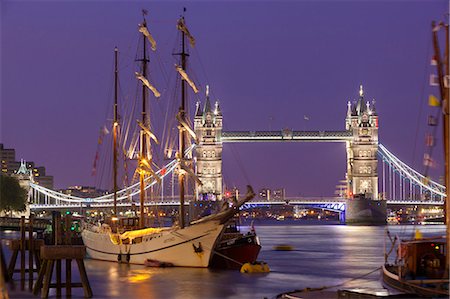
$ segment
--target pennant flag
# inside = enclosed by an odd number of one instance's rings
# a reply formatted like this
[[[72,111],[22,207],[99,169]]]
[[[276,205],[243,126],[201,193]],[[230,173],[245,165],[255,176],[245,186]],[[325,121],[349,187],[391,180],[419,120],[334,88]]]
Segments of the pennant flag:
[[[187,36],[189,40],[191,46],[194,47],[195,45],[195,40],[194,38],[189,31],[184,22],[184,19],[182,18],[178,21],[177,25],[177,29],[185,33]]]
[[[426,153],[424,155],[424,160],[423,162],[424,166],[431,166],[433,165],[433,161],[430,155]]]
[[[440,106],[440,103],[438,99],[433,95],[429,95],[429,101],[428,99],[429,106],[433,106],[435,107]]]
[[[105,124],[102,128],[102,132],[105,136],[106,135],[110,133]]]
[[[91,174],[91,176],[95,176],[96,175],[97,163],[97,162],[99,158],[99,154],[97,149],[97,151],[94,159],[93,166]]]
[[[151,90],[156,98],[159,98],[161,95],[157,89],[152,85],[150,83],[143,75],[137,72],[135,72],[136,78],[140,80],[143,84],[144,85]]]
[[[436,56],[433,56],[431,60],[431,61],[430,65],[435,66],[437,66],[437,61]]]
[[[428,125],[431,126],[437,126],[437,119],[433,116],[429,115],[431,116],[428,116]]]
[[[156,51],[156,42],[148,30],[148,28],[144,25],[140,25],[139,28],[139,32],[143,33],[144,36],[146,36],[151,45],[152,50],[155,51]]]
[[[435,32],[439,31],[442,26],[442,22],[440,22],[440,23],[434,26],[432,30],[434,32]]]
[[[430,75],[430,81],[429,79],[430,85],[431,86],[439,86],[439,81],[437,76],[433,74]]]
[[[434,136],[430,134],[427,134],[426,139],[426,145],[430,147],[434,146]]]
[[[180,66],[176,65],[175,64],[176,69],[183,79],[186,80],[191,87],[195,93],[198,93],[199,91],[194,82],[190,79],[185,71]]]

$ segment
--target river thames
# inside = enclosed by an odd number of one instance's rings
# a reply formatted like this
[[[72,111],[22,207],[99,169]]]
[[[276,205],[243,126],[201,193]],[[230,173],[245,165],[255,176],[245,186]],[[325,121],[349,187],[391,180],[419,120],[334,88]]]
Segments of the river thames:
[[[353,280],[379,268],[384,261],[384,226],[353,226],[334,224],[301,224],[287,221],[273,222],[255,222],[255,228],[262,244],[259,260],[269,263],[271,272],[267,274],[242,274],[237,271],[190,268],[149,268],[144,266],[120,264],[85,259],[89,279],[95,298],[274,298],[277,294],[303,288],[342,285],[337,288],[351,288],[358,287],[381,288],[380,272],[376,271],[369,275],[359,279]],[[436,236],[445,234],[445,225],[413,226],[394,225],[388,227],[392,235],[411,237],[416,229],[420,229],[424,236]],[[11,298],[34,297],[29,293],[13,291],[9,294]],[[273,246],[287,244],[293,247],[293,251],[274,251]],[[82,289],[73,289],[73,298],[83,298]],[[74,281],[79,281],[76,271],[74,271]],[[55,298],[55,290],[50,290],[50,296]],[[8,234],[2,234],[2,241],[8,238]],[[9,261],[10,252],[6,251],[7,257]],[[242,227],[244,232],[249,227]],[[20,275],[15,274],[16,281]]]

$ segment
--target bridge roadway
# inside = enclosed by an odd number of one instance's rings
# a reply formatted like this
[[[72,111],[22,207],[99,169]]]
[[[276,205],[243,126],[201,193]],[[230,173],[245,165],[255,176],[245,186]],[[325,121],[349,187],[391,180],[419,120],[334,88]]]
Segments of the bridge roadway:
[[[226,143],[235,142],[262,142],[285,141],[301,141],[310,142],[314,141],[329,142],[341,142],[350,141],[353,139],[353,135],[352,131],[296,131],[288,129],[280,131],[236,131],[222,132],[221,141]]]
[[[255,199],[247,203],[244,207],[266,206],[290,204],[291,205],[308,205],[339,204],[345,204],[345,199],[336,197],[288,197],[283,200],[278,199],[272,200]],[[34,211],[43,210],[81,208],[106,208],[114,206],[109,202],[100,203],[90,202],[88,201],[81,203],[48,204],[31,204],[30,209]],[[396,199],[392,200],[388,200],[387,205],[443,205],[444,201],[431,200],[427,201],[417,200],[403,200]],[[179,201],[175,199],[164,200],[158,199],[153,199],[155,200],[145,202],[145,206],[179,206]],[[117,207],[131,207],[132,205],[139,206],[139,202],[118,202]],[[189,200],[184,204],[189,206]]]

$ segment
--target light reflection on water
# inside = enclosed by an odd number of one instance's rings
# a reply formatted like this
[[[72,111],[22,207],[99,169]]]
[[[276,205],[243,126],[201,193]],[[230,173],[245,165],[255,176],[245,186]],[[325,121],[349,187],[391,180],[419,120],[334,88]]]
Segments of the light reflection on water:
[[[148,268],[143,266],[121,264],[91,260],[84,260],[95,298],[265,298],[272,298],[279,293],[297,289],[337,285],[367,273],[381,266],[384,260],[384,227],[333,225],[287,225],[283,222],[276,225],[266,225],[255,226],[263,247],[259,258],[269,264],[272,273],[264,274],[242,274],[237,271],[232,271],[192,268]],[[381,287],[378,270],[371,275],[351,282],[345,287]],[[417,227],[409,226],[390,226],[391,235],[411,237]],[[445,234],[445,225],[420,226],[423,236],[433,236]],[[291,251],[274,251],[273,247],[280,244],[289,244],[295,249]],[[81,289],[73,289],[74,298],[81,298],[83,293]],[[74,273],[74,281],[79,281],[78,274]],[[11,298],[18,298],[12,293]],[[78,269],[74,264],[73,269]],[[55,294],[53,289],[51,295]]]

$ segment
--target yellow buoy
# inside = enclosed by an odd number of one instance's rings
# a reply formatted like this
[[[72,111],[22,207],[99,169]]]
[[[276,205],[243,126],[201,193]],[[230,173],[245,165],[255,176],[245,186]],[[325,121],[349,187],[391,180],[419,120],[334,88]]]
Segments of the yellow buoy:
[[[422,234],[419,229],[416,229],[415,234],[415,239],[422,239],[423,238]]]
[[[285,244],[279,244],[281,245],[277,245],[273,247],[274,250],[281,251],[289,251],[293,250],[293,246]]]
[[[241,273],[266,273],[270,272],[270,269],[267,263],[263,262],[258,262],[258,261],[254,263],[247,263],[243,264],[240,270]]]

